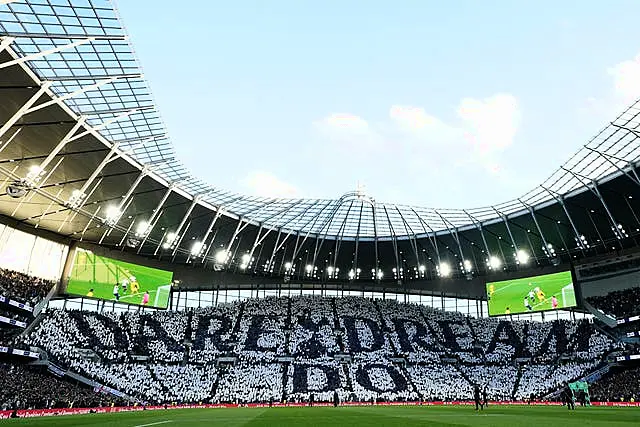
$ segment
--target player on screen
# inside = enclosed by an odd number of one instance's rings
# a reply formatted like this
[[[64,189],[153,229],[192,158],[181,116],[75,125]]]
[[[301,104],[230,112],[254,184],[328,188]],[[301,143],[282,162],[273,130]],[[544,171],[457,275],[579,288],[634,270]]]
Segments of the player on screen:
[[[535,292],[532,290],[530,290],[528,294],[531,304],[532,303],[535,301]],[[531,283],[528,284],[531,286]]]
[[[139,283],[136,281],[134,281],[130,283],[130,286],[131,294],[135,294],[139,293],[140,289],[139,290],[140,286]]]
[[[540,303],[546,301],[546,298],[544,292],[539,288],[541,287],[537,287],[533,290],[535,290],[537,298]]]
[[[149,294],[146,290],[143,296],[142,303],[143,305],[147,305],[149,302]]]
[[[532,311],[533,308],[532,307],[528,297],[526,296],[525,295],[524,302],[524,306],[528,311]]]
[[[89,297],[93,297],[94,295],[94,290],[92,287],[87,294],[86,296]]]
[[[553,295],[551,300],[553,309],[557,309],[558,307],[558,301],[555,295]]]
[[[489,287],[489,297],[490,297],[494,294],[495,290],[495,288],[494,284],[490,284]]]
[[[505,312],[505,314],[509,315],[511,314],[510,307],[506,307]]]
[[[113,288],[113,294],[116,301],[119,301],[120,296],[119,292],[120,288],[118,283],[116,283]]]

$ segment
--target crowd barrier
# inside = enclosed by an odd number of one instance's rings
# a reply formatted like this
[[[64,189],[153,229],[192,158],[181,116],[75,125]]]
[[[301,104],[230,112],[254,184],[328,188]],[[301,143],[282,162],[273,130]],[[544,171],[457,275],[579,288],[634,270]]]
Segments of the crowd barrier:
[[[304,407],[310,405],[306,403],[274,403],[270,405],[266,403],[254,403],[252,404],[213,404],[191,405],[153,406],[81,408],[51,409],[41,409],[21,410],[17,411],[17,416],[21,418],[74,415],[94,413],[113,413],[142,411],[208,408],[227,408],[248,407],[263,408],[271,406],[276,407]],[[377,402],[376,406],[444,406],[473,405],[472,401],[458,401],[440,402]],[[521,401],[507,401],[493,402],[489,401],[489,406],[527,405],[538,406],[561,406],[560,402],[535,402],[529,403]],[[626,407],[640,407],[640,402],[592,402],[591,406]],[[343,402],[339,406],[372,406],[372,403],[360,402]],[[0,419],[6,419],[11,418],[12,411],[0,411]],[[328,407],[334,404],[327,402],[316,402],[313,406]]]

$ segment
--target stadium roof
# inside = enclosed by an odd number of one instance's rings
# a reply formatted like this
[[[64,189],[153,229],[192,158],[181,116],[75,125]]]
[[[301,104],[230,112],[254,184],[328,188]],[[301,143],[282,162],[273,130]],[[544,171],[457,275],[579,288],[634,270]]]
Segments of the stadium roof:
[[[475,244],[485,256],[505,250],[487,240],[505,240],[511,248],[528,247],[533,257],[548,255],[545,248],[551,242],[569,252],[588,249],[580,240],[603,243],[632,237],[640,224],[634,204],[640,199],[637,167],[640,156],[640,102],[636,102],[605,127],[544,182],[520,198],[492,206],[466,209],[439,209],[379,202],[358,190],[335,199],[286,199],[251,197],[219,189],[193,176],[177,157],[143,73],[114,6],[109,0],[47,0],[0,1],[0,91],[3,101],[0,107],[0,168],[5,185],[25,188],[30,194],[21,199],[2,196],[0,212],[24,222],[82,240],[88,240],[121,247],[138,233],[138,252],[154,256],[168,248],[174,260],[178,254],[214,257],[211,247],[225,248],[229,251],[253,253],[268,238],[272,240],[273,254],[284,248],[280,235],[294,235],[294,258],[305,244],[315,241],[314,262],[325,240],[367,242],[376,242],[374,266],[379,266],[377,242],[393,242],[396,266],[401,265],[397,241],[409,241],[406,251],[418,252],[420,239],[439,263],[441,252],[451,251],[460,261],[469,251],[464,245]],[[522,231],[537,235],[536,242],[517,234]],[[191,240],[202,245],[202,251],[193,251]],[[242,243],[236,241],[249,231],[253,234]]]

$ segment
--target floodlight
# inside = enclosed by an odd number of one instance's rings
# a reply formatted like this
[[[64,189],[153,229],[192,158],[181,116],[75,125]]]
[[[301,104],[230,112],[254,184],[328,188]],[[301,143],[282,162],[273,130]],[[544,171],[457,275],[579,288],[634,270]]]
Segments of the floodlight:
[[[286,262],[284,266],[286,271],[289,271],[292,267],[292,263],[290,262]]]
[[[199,255],[204,248],[204,243],[201,241],[195,241],[192,246],[191,251],[191,255],[195,256]]]
[[[348,274],[349,279],[353,279],[355,277],[355,273],[353,269],[351,269]]]
[[[228,257],[228,251],[224,249],[220,250],[215,254],[215,260],[218,264],[222,264],[225,263]]]
[[[418,268],[421,273],[424,273],[426,269],[427,268],[423,265],[420,265],[419,268]],[[395,268],[394,267],[393,272],[395,272]]]
[[[334,269],[332,266],[328,266],[327,268],[327,272],[330,276],[333,273]]]
[[[29,172],[27,172],[31,175],[36,175],[41,173],[42,172],[42,168],[38,165],[33,165],[29,167]]]
[[[490,256],[489,261],[488,259],[488,264],[491,269],[498,269],[502,266],[502,262],[498,257],[494,256]]]
[[[311,273],[313,270],[313,266],[311,264],[307,264],[309,265],[306,265],[305,269],[307,273]]]
[[[439,270],[440,276],[444,277],[448,277],[451,273],[451,268],[449,264],[445,262],[441,262],[439,266]]]
[[[139,236],[143,236],[147,234],[150,230],[150,224],[146,221],[142,221],[137,225],[136,230],[136,235]]]
[[[382,270],[378,270],[377,274],[377,278],[380,279],[384,278],[383,277],[383,273]]]
[[[467,272],[471,272],[473,268],[473,266],[470,260],[464,260],[463,263],[464,270]]]
[[[530,257],[527,251],[521,249],[517,251],[516,256],[517,261],[521,264],[527,264],[529,261]]]
[[[249,253],[245,253],[244,255],[243,253],[241,260],[243,265],[244,264],[249,264],[251,257]]]
[[[40,179],[40,178],[44,172],[40,166],[36,165],[32,165],[29,169],[28,173],[25,179],[26,183],[32,187],[36,185]]]
[[[105,218],[108,223],[116,223],[119,219],[122,214],[122,211],[116,206],[108,206],[106,210],[106,218]]]

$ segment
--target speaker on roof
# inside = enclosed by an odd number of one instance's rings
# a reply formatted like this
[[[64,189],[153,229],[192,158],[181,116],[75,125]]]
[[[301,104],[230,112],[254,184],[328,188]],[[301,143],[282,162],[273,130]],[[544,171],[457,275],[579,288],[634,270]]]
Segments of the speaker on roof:
[[[13,183],[8,185],[6,189],[6,193],[13,198],[21,198],[25,196],[29,191],[29,187],[24,183],[20,181],[14,181]]]

